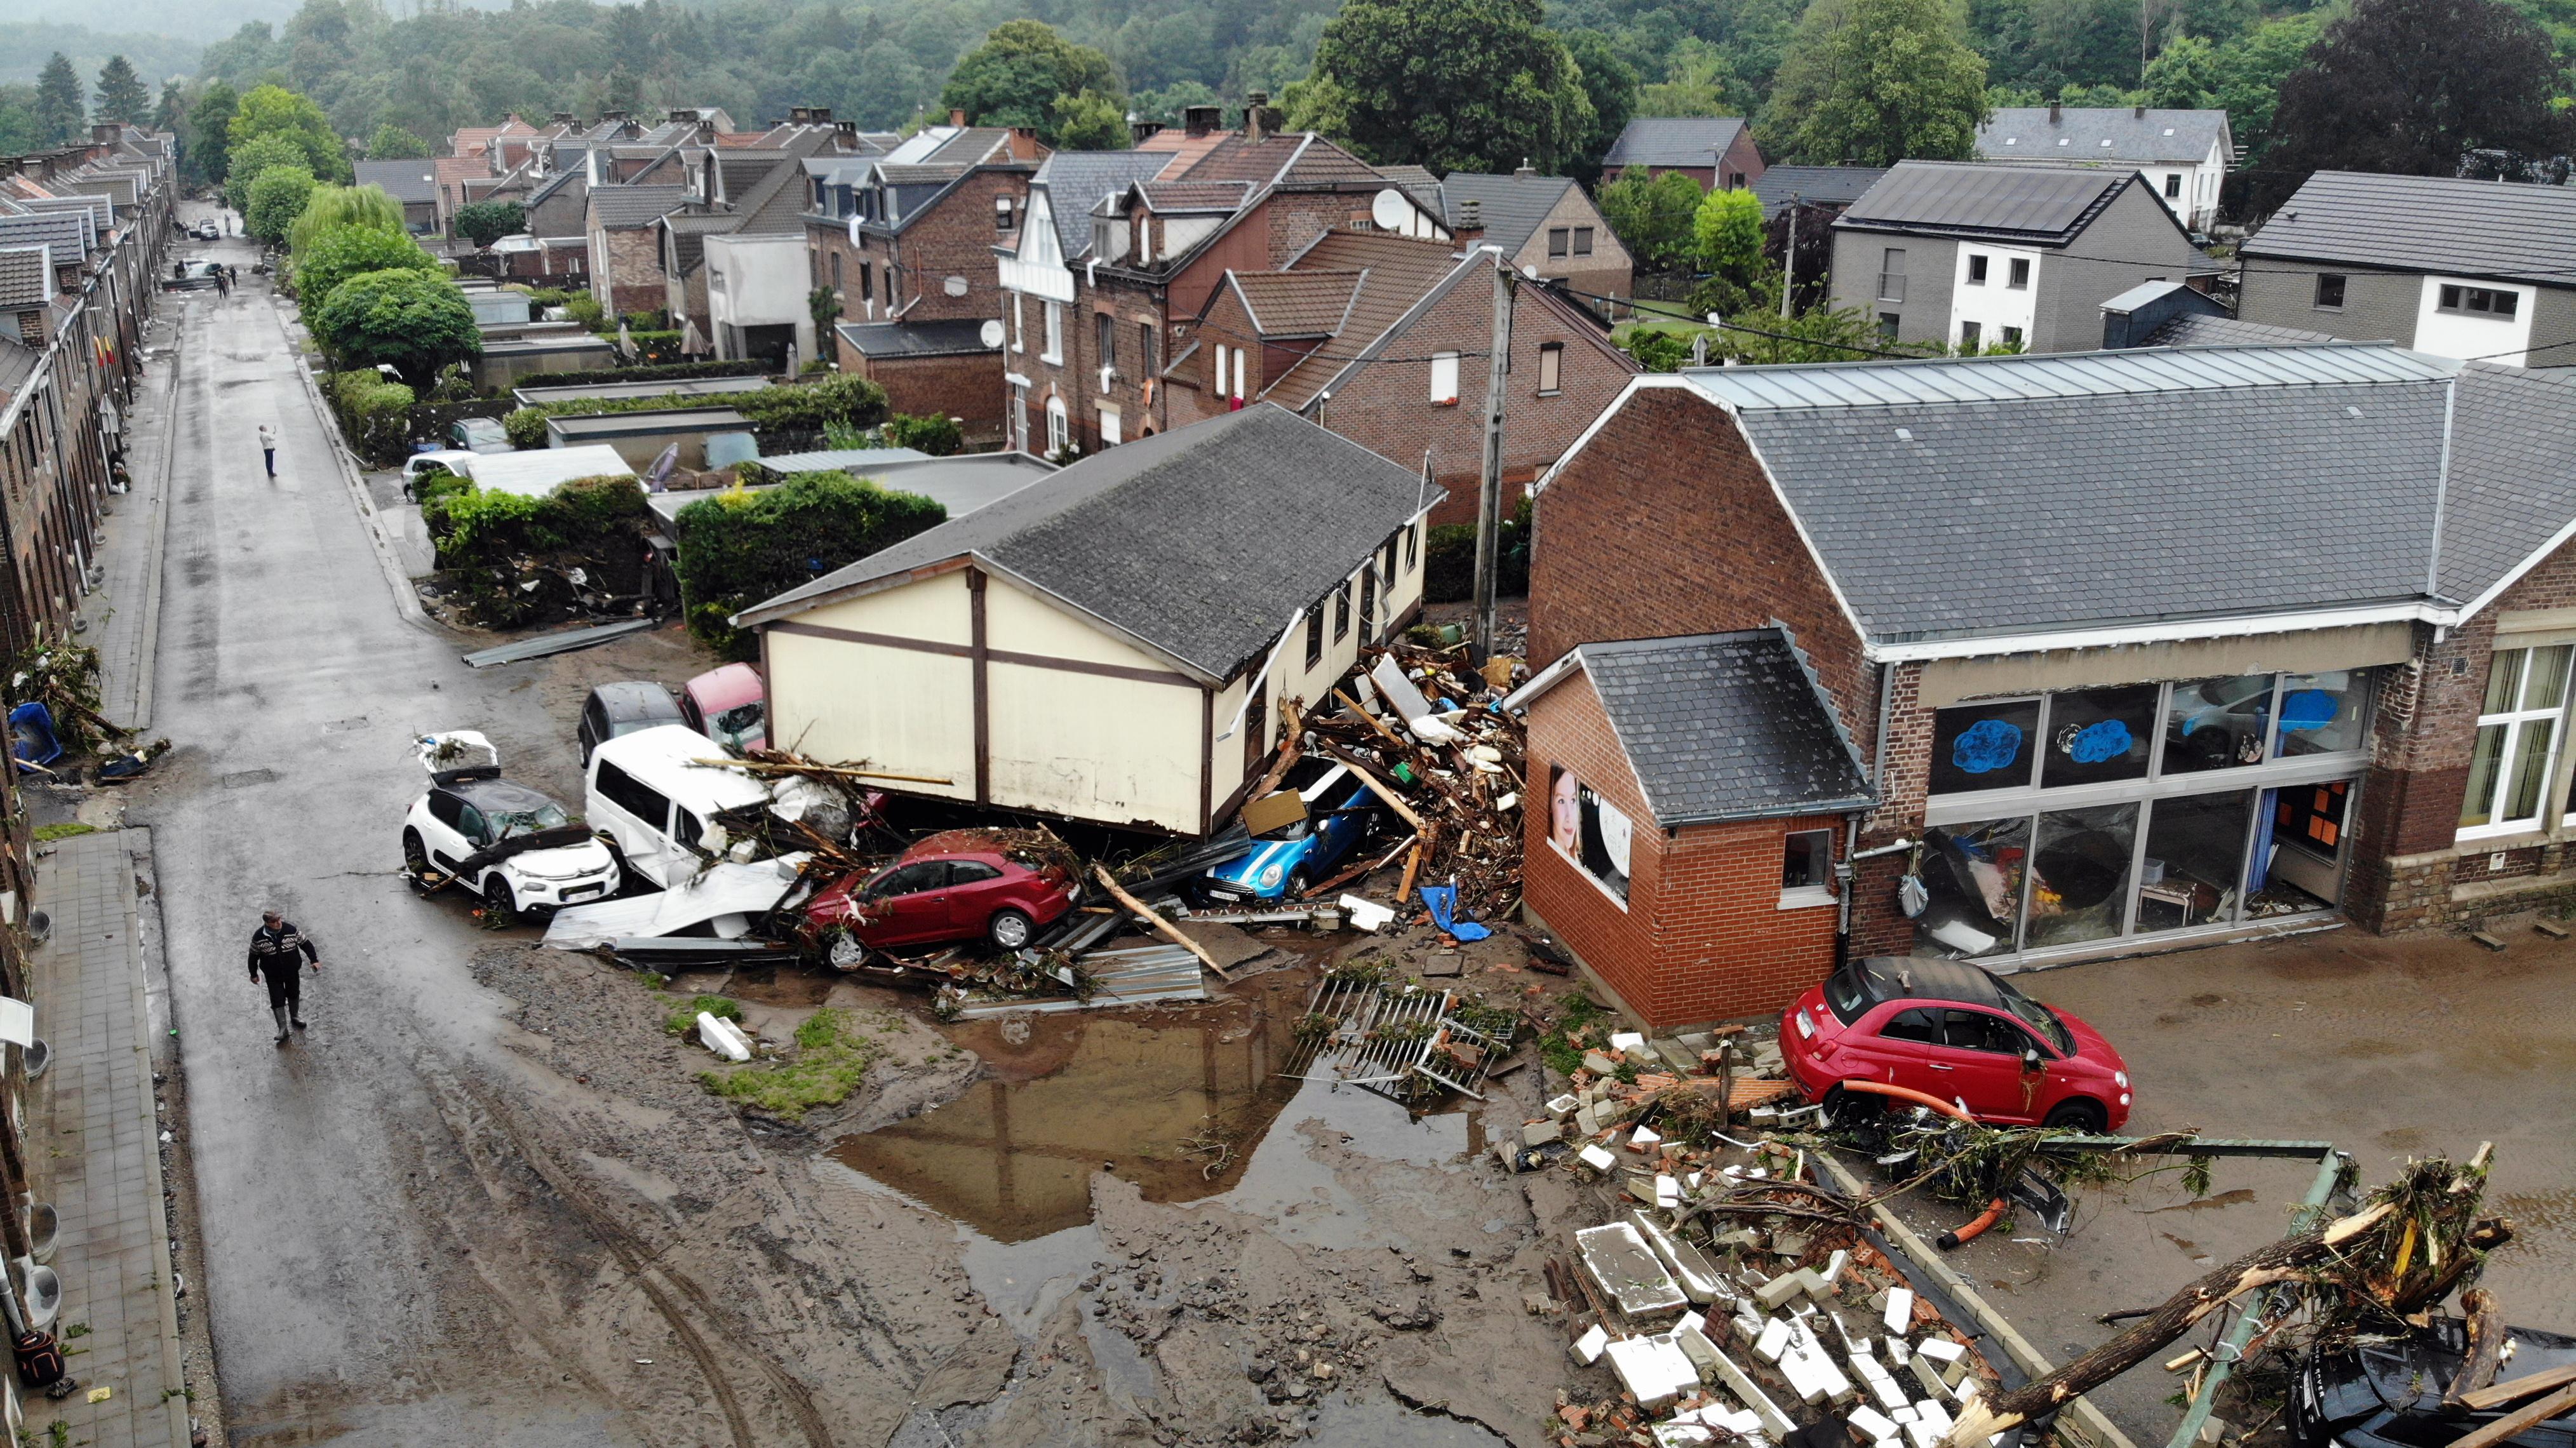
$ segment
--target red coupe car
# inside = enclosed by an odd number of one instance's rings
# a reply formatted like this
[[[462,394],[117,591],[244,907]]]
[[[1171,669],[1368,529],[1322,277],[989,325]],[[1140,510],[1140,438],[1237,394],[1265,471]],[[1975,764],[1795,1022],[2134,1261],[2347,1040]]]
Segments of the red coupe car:
[[[1034,865],[1023,862],[1036,857],[992,830],[961,829],[934,834],[914,843],[893,863],[870,877],[851,876],[820,892],[806,907],[807,927],[819,936],[828,933],[862,946],[881,949],[983,938],[999,949],[1018,950],[1072,908],[1078,893],[1078,883],[1062,864],[1049,860]],[[858,961],[834,958],[832,964],[848,969]],[[849,926],[844,937],[832,927]]]
[[[1847,1080],[1889,1083],[1959,1104],[1981,1121],[2073,1127],[2097,1134],[2120,1129],[2131,1115],[2131,1084],[2122,1058],[2103,1037],[2081,1020],[2041,1004],[1989,971],[1968,962],[1902,957],[1872,957],[1850,962],[1800,999],[1782,1018],[1783,1060],[1809,1098],[1820,1100]]]

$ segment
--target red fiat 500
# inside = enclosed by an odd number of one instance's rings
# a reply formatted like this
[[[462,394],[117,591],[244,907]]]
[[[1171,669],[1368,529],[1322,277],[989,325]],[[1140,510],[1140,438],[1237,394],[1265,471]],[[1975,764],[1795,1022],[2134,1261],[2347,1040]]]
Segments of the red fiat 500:
[[[1810,990],[1784,1015],[1781,1033],[1784,1062],[1811,1100],[1850,1080],[1890,1083],[1958,1103],[1983,1122],[2047,1124],[2099,1133],[2120,1129],[2131,1114],[2131,1088],[2124,1061],[2105,1039],[2083,1021],[2033,1000],[2005,980],[1969,962],[1903,957],[1872,957],[1844,964],[1821,986]]]

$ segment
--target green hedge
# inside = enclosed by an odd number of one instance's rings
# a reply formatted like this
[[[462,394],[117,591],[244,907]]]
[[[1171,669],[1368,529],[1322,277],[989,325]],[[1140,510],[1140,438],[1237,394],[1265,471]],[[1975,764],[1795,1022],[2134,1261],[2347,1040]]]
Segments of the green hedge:
[[[946,521],[945,507],[926,497],[889,490],[839,472],[798,474],[777,487],[756,493],[734,488],[687,506],[676,515],[677,565],[686,621],[692,634],[728,659],[748,661],[757,657],[757,636],[732,628],[731,615]]]
[[[817,382],[772,386],[755,392],[731,393],[710,397],[663,394],[648,397],[567,399],[514,410],[503,421],[512,445],[525,450],[544,445],[548,418],[727,406],[741,412],[756,431],[818,431],[833,423],[862,428],[874,426],[886,419],[886,397],[881,387],[861,377],[836,377]]]
[[[625,383],[723,377],[761,376],[769,371],[768,364],[757,359],[746,359],[598,369],[532,375],[521,379],[518,385],[529,387],[571,386],[604,383]]]
[[[387,380],[370,368],[326,375],[325,390],[333,405],[349,447],[374,466],[397,466],[409,452],[415,394],[409,386]]]
[[[934,456],[948,456],[958,453],[963,445],[961,429],[955,420],[946,416],[919,416],[896,414],[888,418],[883,428],[886,446],[912,448]]]
[[[1473,594],[1476,528],[1472,523],[1432,526],[1427,533],[1424,590],[1425,602],[1467,601]],[[1523,495],[1510,518],[1504,522],[1498,545],[1498,596],[1523,596],[1528,592],[1532,500]]]
[[[423,489],[422,518],[436,551],[442,586],[462,603],[471,621],[486,628],[512,628],[574,612],[578,601],[568,575],[577,567],[593,592],[630,595],[642,592],[643,534],[649,511],[639,482],[630,476],[574,479],[541,498],[484,491],[458,479]]]

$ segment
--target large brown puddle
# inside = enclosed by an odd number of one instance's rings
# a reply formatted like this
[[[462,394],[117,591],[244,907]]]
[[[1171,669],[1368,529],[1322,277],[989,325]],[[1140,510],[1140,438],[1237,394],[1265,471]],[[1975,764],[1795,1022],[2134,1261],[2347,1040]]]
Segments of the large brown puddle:
[[[1186,1203],[1226,1192],[1238,1182],[1260,1141],[1300,1083],[1279,1077],[1293,1050],[1293,1027],[1311,988],[1311,972],[1300,970],[1255,977],[1221,1004],[1163,1011],[1074,1012],[1026,1017],[1026,1039],[999,1021],[980,1022],[954,1033],[988,1062],[989,1073],[957,1099],[913,1119],[838,1141],[832,1158],[1003,1243],[1022,1242],[1089,1221],[1091,1174],[1105,1166],[1156,1202]],[[1189,1149],[1221,1142],[1232,1148],[1226,1155]]]

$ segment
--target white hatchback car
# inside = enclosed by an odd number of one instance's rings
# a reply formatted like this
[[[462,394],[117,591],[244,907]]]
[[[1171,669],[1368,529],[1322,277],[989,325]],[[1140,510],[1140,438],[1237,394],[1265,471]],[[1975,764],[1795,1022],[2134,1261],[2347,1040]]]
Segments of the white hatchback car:
[[[622,876],[613,850],[543,792],[500,778],[498,751],[474,731],[453,731],[420,738],[414,750],[431,776],[431,787],[413,803],[404,821],[402,845],[405,868],[416,880],[448,875],[506,918],[607,898],[617,892]]]

